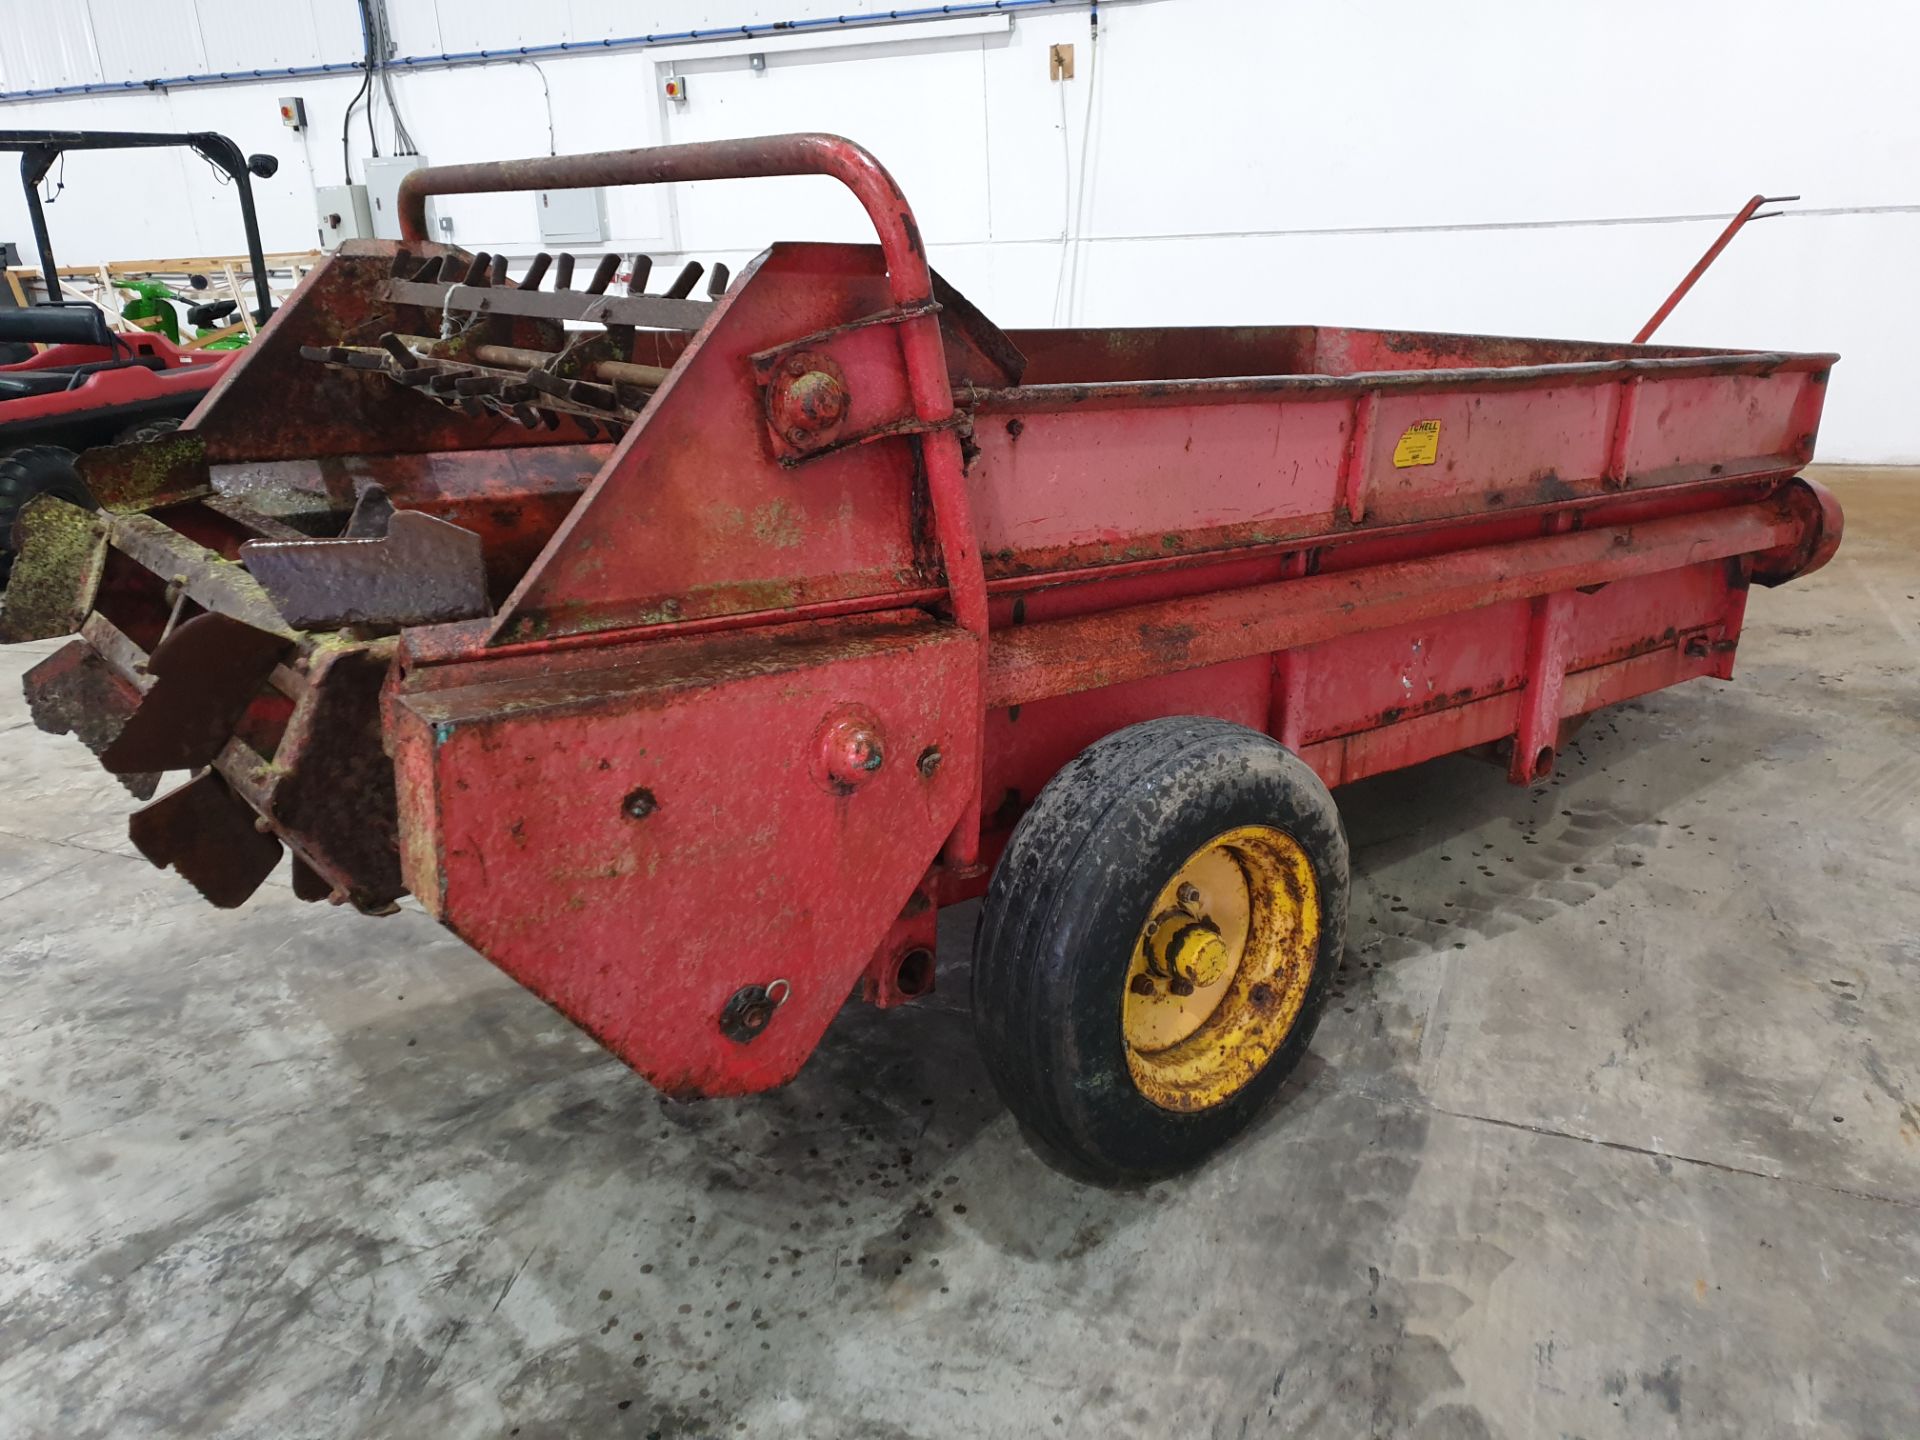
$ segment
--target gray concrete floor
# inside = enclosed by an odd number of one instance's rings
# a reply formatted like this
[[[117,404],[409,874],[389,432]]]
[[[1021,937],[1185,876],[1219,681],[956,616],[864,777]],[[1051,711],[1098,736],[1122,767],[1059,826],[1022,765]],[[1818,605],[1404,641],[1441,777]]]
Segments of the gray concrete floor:
[[[938,996],[892,1016],[850,1008],[797,1084],[746,1102],[672,1105],[415,911],[381,922],[297,903],[280,884],[224,914],[129,852],[122,794],[77,744],[28,726],[15,679],[46,645],[0,658],[0,1434],[41,1436],[1284,1436],[1912,1436],[1920,1433],[1920,699],[1920,473],[1835,474],[1851,523],[1841,558],[1818,577],[1755,597],[1736,683],[1696,682],[1594,720],[1548,788],[1511,790],[1482,762],[1453,758],[1342,791],[1356,866],[1344,987],[1287,1099],[1250,1137],[1200,1174],[1130,1195],[1076,1188],[1029,1155],[975,1060],[964,1003],[971,910],[950,914]]]

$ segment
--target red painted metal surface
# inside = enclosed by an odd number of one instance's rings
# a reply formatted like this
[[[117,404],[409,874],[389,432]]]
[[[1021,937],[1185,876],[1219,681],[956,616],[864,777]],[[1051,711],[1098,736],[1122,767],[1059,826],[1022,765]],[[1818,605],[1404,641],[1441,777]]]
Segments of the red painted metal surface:
[[[397,697],[389,733],[398,750],[407,885],[455,932],[561,1009],[668,1093],[740,1093],[781,1083],[798,1070],[916,890],[963,809],[978,764],[977,639],[911,611],[858,619],[614,648],[565,673],[492,681],[488,662],[472,663],[434,689]],[[750,1045],[725,1036],[716,1021],[735,993],[784,981],[789,996]],[[833,763],[849,721],[871,740],[851,779]]]
[[[928,990],[936,909],[980,890],[1013,825],[1060,766],[1114,728],[1167,713],[1216,715],[1273,733],[1335,785],[1462,748],[1496,744],[1520,784],[1549,768],[1567,725],[1590,710],[1694,677],[1729,678],[1749,591],[1824,564],[1841,535],[1833,498],[1805,479],[1833,356],[1307,327],[1001,332],[929,271],[909,209],[885,171],[848,141],[816,136],[415,172],[405,193],[406,244],[360,243],[323,263],[172,444],[106,455],[93,468],[118,517],[28,528],[68,541],[27,546],[18,571],[44,600],[19,616],[88,614],[83,639],[32,673],[37,717],[108,754],[131,726],[141,760],[230,735],[201,788],[143,822],[150,850],[223,904],[245,896],[276,844],[293,851],[295,893],[378,911],[409,890],[454,931],[672,1094],[736,1094],[791,1077],[851,990],[890,1006]],[[581,291],[569,256],[510,287],[501,263],[424,242],[426,194],[800,173],[839,178],[867,207],[877,246],[778,243],[712,295],[610,293],[604,260]],[[258,631],[272,673],[209,686],[208,705],[148,709],[167,638],[208,611]],[[377,557],[422,516],[469,531],[464,604],[491,613],[428,625]],[[251,555],[296,561],[301,613],[355,624],[321,632],[290,625],[246,564]],[[198,840],[184,818],[220,817]]]

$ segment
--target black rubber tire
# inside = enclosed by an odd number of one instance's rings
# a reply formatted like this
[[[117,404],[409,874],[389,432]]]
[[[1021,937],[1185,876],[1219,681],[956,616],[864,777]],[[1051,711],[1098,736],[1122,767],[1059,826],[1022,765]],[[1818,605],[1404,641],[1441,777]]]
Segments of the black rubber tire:
[[[1343,827],[1329,791],[1305,763],[1265,734],[1210,717],[1171,717],[1135,724],[1092,745],[1055,775],[1017,826],[995,871],[975,937],[972,988],[975,1027],[984,1060],[1001,1096],[1043,1156],[1078,1178],[1109,1185],[1144,1182],[1192,1168],[1239,1134],[1265,1108],[1306,1053],[1344,949],[1348,891],[1348,850]],[[1138,1092],[1128,1067],[1121,1024],[1122,992],[1135,940],[1160,889],[1196,849],[1230,827],[1259,823],[1284,829],[1306,852],[1319,885],[1322,924],[1315,967],[1293,1029],[1254,1079],[1222,1104],[1195,1113],[1165,1110]]]
[[[4,587],[10,575],[15,553],[14,527],[20,511],[29,501],[42,494],[50,494],[91,511],[99,507],[74,467],[75,452],[56,446],[26,446],[0,454],[0,587]]]
[[[177,417],[162,417],[141,422],[128,427],[117,434],[112,443],[118,445],[147,442],[177,430],[183,421]]]

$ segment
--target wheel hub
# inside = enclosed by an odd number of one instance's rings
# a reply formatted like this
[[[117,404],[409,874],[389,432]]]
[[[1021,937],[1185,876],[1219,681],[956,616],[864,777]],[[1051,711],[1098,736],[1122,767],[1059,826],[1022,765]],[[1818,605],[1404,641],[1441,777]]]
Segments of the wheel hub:
[[[1122,1001],[1122,1024],[1130,1073],[1141,1094],[1166,1109],[1193,1111],[1220,1104],[1249,1083],[1284,1040],[1301,1011],[1317,954],[1320,927],[1317,883],[1304,849],[1289,835],[1271,826],[1240,826],[1198,848],[1163,887],[1136,941]]]

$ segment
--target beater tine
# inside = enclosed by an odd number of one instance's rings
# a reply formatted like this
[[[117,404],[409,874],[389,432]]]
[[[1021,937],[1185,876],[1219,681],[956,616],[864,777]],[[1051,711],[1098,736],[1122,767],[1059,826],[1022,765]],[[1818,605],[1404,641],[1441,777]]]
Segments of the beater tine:
[[[526,273],[517,284],[520,290],[538,290],[550,266],[552,257],[545,251],[536,254]]]
[[[730,269],[724,262],[715,262],[707,287],[707,292],[710,298],[717,298],[725,292],[730,280]]]
[[[558,257],[556,268],[555,291],[564,291],[571,288],[575,262],[575,258],[571,253],[561,252]]]
[[[665,297],[673,299],[685,299],[690,294],[705,268],[701,262],[689,260],[665,292]]]
[[[281,858],[282,846],[277,837],[256,827],[254,812],[216,771],[208,770],[131,815],[128,837],[150,862],[163,868],[171,866],[214,906],[229,909],[242,905],[268,876]]]
[[[401,369],[410,370],[419,368],[420,360],[394,332],[386,332],[379,338],[379,344]]]
[[[230,616],[210,610],[184,622],[161,639],[146,662],[151,683],[124,727],[98,758],[110,773],[142,774],[212,764],[273,669],[292,646],[287,636],[268,633]]]
[[[138,707],[141,693],[119,675],[87,640],[75,640],[30,670],[23,678],[23,688],[33,723],[47,734],[73,734],[97,757],[111,746]],[[160,772],[124,773],[115,778],[138,799],[149,800],[158,788]]]
[[[651,272],[652,261],[650,256],[641,254],[634,257],[632,264],[627,288],[630,295],[638,295],[644,292]]]
[[[604,293],[619,268],[620,258],[617,254],[609,253],[602,256],[587,287],[587,293],[599,295]]]

